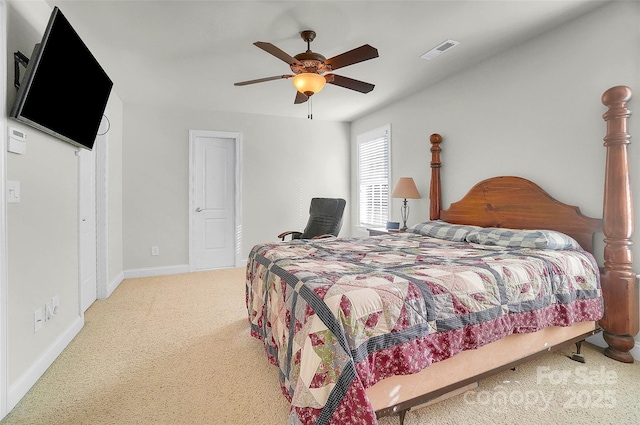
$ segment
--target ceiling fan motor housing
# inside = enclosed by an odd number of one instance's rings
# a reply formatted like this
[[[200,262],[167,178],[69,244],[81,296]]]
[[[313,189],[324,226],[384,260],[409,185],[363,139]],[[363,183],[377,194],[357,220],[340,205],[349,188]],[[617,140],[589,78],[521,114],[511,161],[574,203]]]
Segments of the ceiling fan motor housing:
[[[299,54],[293,57],[298,60],[298,63],[294,63],[290,65],[291,70],[296,74],[305,73],[315,73],[320,74],[332,71],[331,66],[324,64],[325,57],[319,54],[309,51],[306,52]]]
[[[310,47],[310,43],[315,39],[316,35],[315,31],[311,30],[305,30],[300,33],[301,38],[307,43],[307,52],[296,54],[294,57],[299,63],[290,64],[291,69],[295,74],[306,73],[314,73],[321,74],[332,70],[330,66],[325,64],[326,59],[323,55],[311,51]]]

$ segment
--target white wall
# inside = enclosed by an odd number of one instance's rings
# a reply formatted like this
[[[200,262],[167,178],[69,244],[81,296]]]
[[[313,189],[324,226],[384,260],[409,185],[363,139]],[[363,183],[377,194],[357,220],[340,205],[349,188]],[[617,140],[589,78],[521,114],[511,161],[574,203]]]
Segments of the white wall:
[[[188,245],[189,129],[237,132],[242,133],[242,254],[244,259],[255,244],[266,241],[275,241],[281,231],[302,229],[307,222],[310,199],[315,196],[342,197],[349,200],[349,125],[345,123],[183,109],[152,107],[142,105],[126,104],[124,109],[123,188],[123,207],[124,267],[127,271],[144,269],[150,273],[185,270],[189,260]],[[151,256],[151,245],[160,246],[160,256]],[[350,225],[345,222],[343,234],[347,234]]]
[[[78,247],[78,163],[75,147],[16,121],[8,119],[7,124],[27,133],[27,151],[25,155],[7,154],[7,179],[20,181],[21,203],[7,205],[8,251],[8,313],[7,317],[8,339],[7,343],[8,407],[9,411],[38,379],[83,326],[84,321],[79,306]],[[108,179],[112,182],[109,187],[109,222],[110,236],[108,274],[111,280],[122,275],[122,216],[121,193],[122,103],[115,92],[109,102],[111,126],[109,134],[109,160]],[[8,1],[7,6],[7,63],[11,64],[6,81],[7,89],[7,110],[11,108],[17,91],[13,86],[13,52],[21,51],[29,58],[35,44],[40,42],[52,9],[43,1]],[[34,332],[34,311],[43,308],[54,295],[60,298],[60,310],[53,320],[44,323],[38,333]]]
[[[7,267],[7,230],[6,207],[6,161],[7,151],[6,104],[7,85],[0,83],[0,419],[8,413],[7,402],[7,337],[7,323],[8,293],[7,282],[8,278]],[[0,0],[0,58],[7,57],[6,39],[7,33],[6,29],[7,17],[5,0]],[[0,64],[0,81],[3,79],[7,80],[7,62],[3,60]]]
[[[628,107],[637,114],[630,119],[630,131],[634,138],[629,148],[634,203],[640,212],[640,172],[636,167],[640,162],[640,43],[640,2],[616,2],[602,8],[446,80],[427,90],[354,122],[352,126],[352,155],[357,135],[386,123],[392,124],[392,172],[394,181],[402,175],[413,176],[424,199],[412,201],[410,224],[428,219],[428,192],[430,177],[429,134],[442,133],[442,162],[443,206],[461,198],[477,181],[497,175],[517,175],[534,180],[558,200],[580,207],[583,213],[596,217],[602,217],[605,150],[602,142],[607,128],[601,116],[606,110],[600,99],[605,90],[616,85],[627,85],[637,92]],[[635,271],[640,273],[640,242],[633,246]],[[393,207],[394,217],[398,220],[400,204],[396,201]],[[640,222],[636,220],[636,240],[640,239]]]
[[[8,290],[9,294],[8,323],[8,380],[10,388],[20,386],[40,357],[50,349],[62,335],[77,327],[81,319],[78,307],[78,280],[77,159],[74,146],[11,120],[8,124],[26,132],[28,136],[27,151],[26,155],[9,154],[7,160],[7,179],[19,181],[21,189],[21,203],[7,205],[8,235]],[[51,10],[44,2],[12,3],[8,4],[8,53],[11,57],[9,63],[13,63],[13,52],[19,50],[30,56],[35,43],[40,41]],[[60,312],[54,321],[47,322],[40,331],[34,334],[34,312],[57,294],[60,299]],[[8,108],[12,105],[16,91],[11,85],[8,90]],[[8,79],[13,82],[13,71]]]

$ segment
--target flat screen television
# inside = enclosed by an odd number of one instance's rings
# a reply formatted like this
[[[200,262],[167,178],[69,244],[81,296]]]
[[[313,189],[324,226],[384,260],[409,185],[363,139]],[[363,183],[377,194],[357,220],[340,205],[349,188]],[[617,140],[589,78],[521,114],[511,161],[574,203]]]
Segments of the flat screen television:
[[[55,7],[52,13],[41,42],[36,45],[28,62],[24,76],[19,86],[17,97],[10,114],[11,117],[79,147],[92,150],[113,83],[59,9]]]

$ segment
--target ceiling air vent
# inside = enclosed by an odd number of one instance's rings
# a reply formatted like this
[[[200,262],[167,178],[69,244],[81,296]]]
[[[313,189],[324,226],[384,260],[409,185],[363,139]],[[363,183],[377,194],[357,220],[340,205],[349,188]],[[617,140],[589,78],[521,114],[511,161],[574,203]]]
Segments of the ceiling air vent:
[[[452,40],[447,40],[442,43],[429,51],[422,55],[421,54],[421,58],[429,60],[434,58],[438,56],[451,48],[452,48],[459,44],[459,42]]]

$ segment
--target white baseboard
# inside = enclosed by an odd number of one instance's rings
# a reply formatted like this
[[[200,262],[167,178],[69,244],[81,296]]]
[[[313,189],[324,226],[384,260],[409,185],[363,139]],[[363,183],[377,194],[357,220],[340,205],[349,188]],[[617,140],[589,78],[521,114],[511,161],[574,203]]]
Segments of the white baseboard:
[[[185,265],[165,266],[161,267],[143,268],[127,270],[124,271],[124,279],[132,278],[149,277],[165,275],[187,273],[189,272],[189,265]]]
[[[585,340],[601,348],[605,348],[609,345],[605,341],[603,337],[602,332],[600,332],[588,338]],[[634,347],[632,348],[630,352],[634,359],[637,361],[640,359],[640,341],[635,341]]]
[[[39,356],[32,366],[25,371],[8,390],[7,399],[7,412],[11,411],[16,405],[27,393],[80,331],[84,325],[84,317],[78,316],[64,332]]]
[[[142,268],[125,270],[122,278],[126,279],[133,278],[150,277],[166,275],[190,273],[191,272],[190,267],[187,263],[183,265],[166,266],[160,267]],[[246,267],[247,259],[243,259],[233,267]],[[116,284],[113,289],[118,286]],[[120,282],[116,283],[119,285]]]

